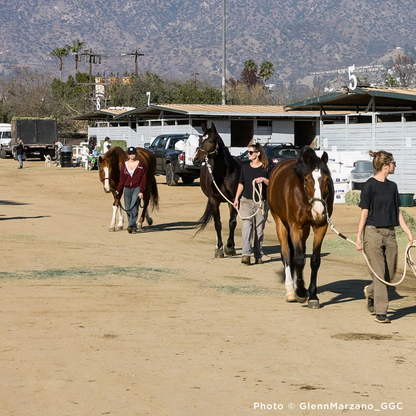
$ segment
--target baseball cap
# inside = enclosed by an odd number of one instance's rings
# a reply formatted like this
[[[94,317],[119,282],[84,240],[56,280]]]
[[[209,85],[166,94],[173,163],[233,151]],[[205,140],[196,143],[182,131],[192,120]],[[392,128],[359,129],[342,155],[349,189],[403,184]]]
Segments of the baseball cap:
[[[134,147],[129,147],[127,153],[130,154],[136,154],[136,148]]]

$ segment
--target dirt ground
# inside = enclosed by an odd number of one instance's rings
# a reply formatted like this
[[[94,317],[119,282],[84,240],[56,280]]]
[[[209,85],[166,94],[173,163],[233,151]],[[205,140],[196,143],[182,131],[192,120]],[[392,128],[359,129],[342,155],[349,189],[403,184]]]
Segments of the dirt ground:
[[[285,303],[284,286],[277,273],[282,267],[273,220],[265,227],[265,264],[246,266],[241,264],[241,229],[239,223],[236,233],[237,257],[214,260],[215,235],[213,223],[196,236],[194,226],[204,211],[206,201],[197,182],[192,186],[168,187],[159,177],[160,209],[152,214],[154,225],[140,234],[129,234],[125,231],[109,233],[112,197],[104,193],[96,171],[87,171],[81,168],[45,168],[41,161],[27,161],[22,171],[14,160],[0,160],[1,211],[0,334],[0,415],[15,416],[115,415],[120,416],[302,415],[381,414],[415,415],[416,312],[415,279],[410,271],[403,285],[391,291],[390,316],[393,322],[388,325],[377,324],[365,308],[363,289],[370,279],[363,258],[353,246],[329,231],[324,243],[322,263],[318,278],[321,310],[309,310],[306,305]],[[355,239],[359,207],[336,204],[332,220],[339,231]],[[401,238],[399,276],[403,270],[403,255],[406,242]],[[223,226],[228,229],[227,208],[223,206]],[[416,218],[416,206],[405,209]],[[307,263],[304,280],[309,284],[309,267]]]

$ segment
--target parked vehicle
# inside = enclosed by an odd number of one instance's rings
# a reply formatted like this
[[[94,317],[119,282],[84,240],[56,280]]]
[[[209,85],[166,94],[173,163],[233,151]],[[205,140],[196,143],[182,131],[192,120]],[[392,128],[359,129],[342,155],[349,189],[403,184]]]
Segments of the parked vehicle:
[[[57,121],[54,119],[13,119],[11,125],[11,149],[13,157],[17,160],[16,149],[17,143],[20,138],[24,144],[24,155],[28,158],[39,158],[44,161],[44,156],[49,155],[53,159],[55,155],[54,142],[58,140],[57,125]]]
[[[196,178],[200,177],[200,167],[195,167],[192,161],[192,157],[195,152],[198,145],[199,136],[195,135],[181,134],[163,134],[156,137],[150,145],[146,147],[156,155],[156,175],[166,175],[166,182],[169,187],[177,184],[181,177],[183,184],[192,184]]]
[[[268,157],[270,166],[273,167],[277,164],[286,159],[291,159],[298,158],[301,150],[301,146],[296,146],[291,143],[270,143],[263,145],[263,147],[267,157]],[[243,163],[249,163],[248,150],[236,157]]]
[[[5,123],[0,123],[0,157],[4,159],[5,158],[12,155],[11,146],[11,124]]]

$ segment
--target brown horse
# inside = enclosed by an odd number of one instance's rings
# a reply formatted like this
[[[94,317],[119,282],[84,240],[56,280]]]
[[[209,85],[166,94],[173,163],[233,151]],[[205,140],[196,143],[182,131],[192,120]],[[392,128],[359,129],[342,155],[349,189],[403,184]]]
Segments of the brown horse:
[[[99,160],[99,176],[106,193],[112,193],[114,198],[113,205],[113,214],[109,229],[109,231],[122,230],[124,225],[124,217],[122,211],[122,207],[120,203],[122,192],[118,195],[115,194],[120,178],[120,172],[128,158],[126,151],[119,147],[113,147],[104,154]],[[143,198],[143,205],[142,212],[138,221],[138,226],[140,230],[145,217],[149,226],[154,222],[148,213],[148,206],[151,199],[152,201],[152,210],[158,207],[158,194],[157,183],[155,178],[156,164],[156,159],[153,153],[143,148],[136,148],[138,158],[144,166],[146,173],[146,186]],[[119,222],[116,228],[116,216],[118,212]]]
[[[207,205],[204,213],[198,223],[199,229],[197,233],[203,230],[213,216],[217,235],[217,242],[215,256],[217,258],[224,258],[224,253],[227,255],[236,255],[234,236],[237,220],[236,221],[237,212],[232,203],[234,200],[237,189],[240,173],[242,166],[240,162],[230,154],[222,139],[217,132],[213,122],[209,130],[205,124],[202,126],[204,135],[201,139],[200,144],[194,156],[193,161],[194,165],[199,166],[205,161],[205,166],[201,167],[200,178],[200,185],[202,190],[208,199]],[[225,248],[223,244],[221,232],[222,228],[219,207],[222,202],[228,202],[230,212],[229,227],[229,236]]]
[[[314,233],[313,250],[310,263],[311,267],[311,276],[309,290],[308,308],[320,308],[319,300],[317,296],[317,275],[321,260],[321,246],[328,227],[328,219],[332,215],[334,195],[334,188],[330,172],[327,166],[328,156],[325,151],[320,159],[311,147],[306,146],[302,149],[298,160],[286,160],[277,165],[270,177],[267,196],[269,207],[275,221],[277,234],[280,242],[284,271],[287,301],[294,301],[305,302],[308,296],[303,279],[303,271],[305,264],[306,241],[312,228]],[[294,272],[296,279],[294,283],[292,276]]]

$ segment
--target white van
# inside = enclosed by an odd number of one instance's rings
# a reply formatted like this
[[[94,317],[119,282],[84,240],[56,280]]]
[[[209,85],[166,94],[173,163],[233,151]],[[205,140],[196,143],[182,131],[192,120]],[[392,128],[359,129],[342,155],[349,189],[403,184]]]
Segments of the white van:
[[[8,154],[10,157],[11,153],[11,124],[5,123],[0,123],[0,157],[2,158],[6,158]]]

